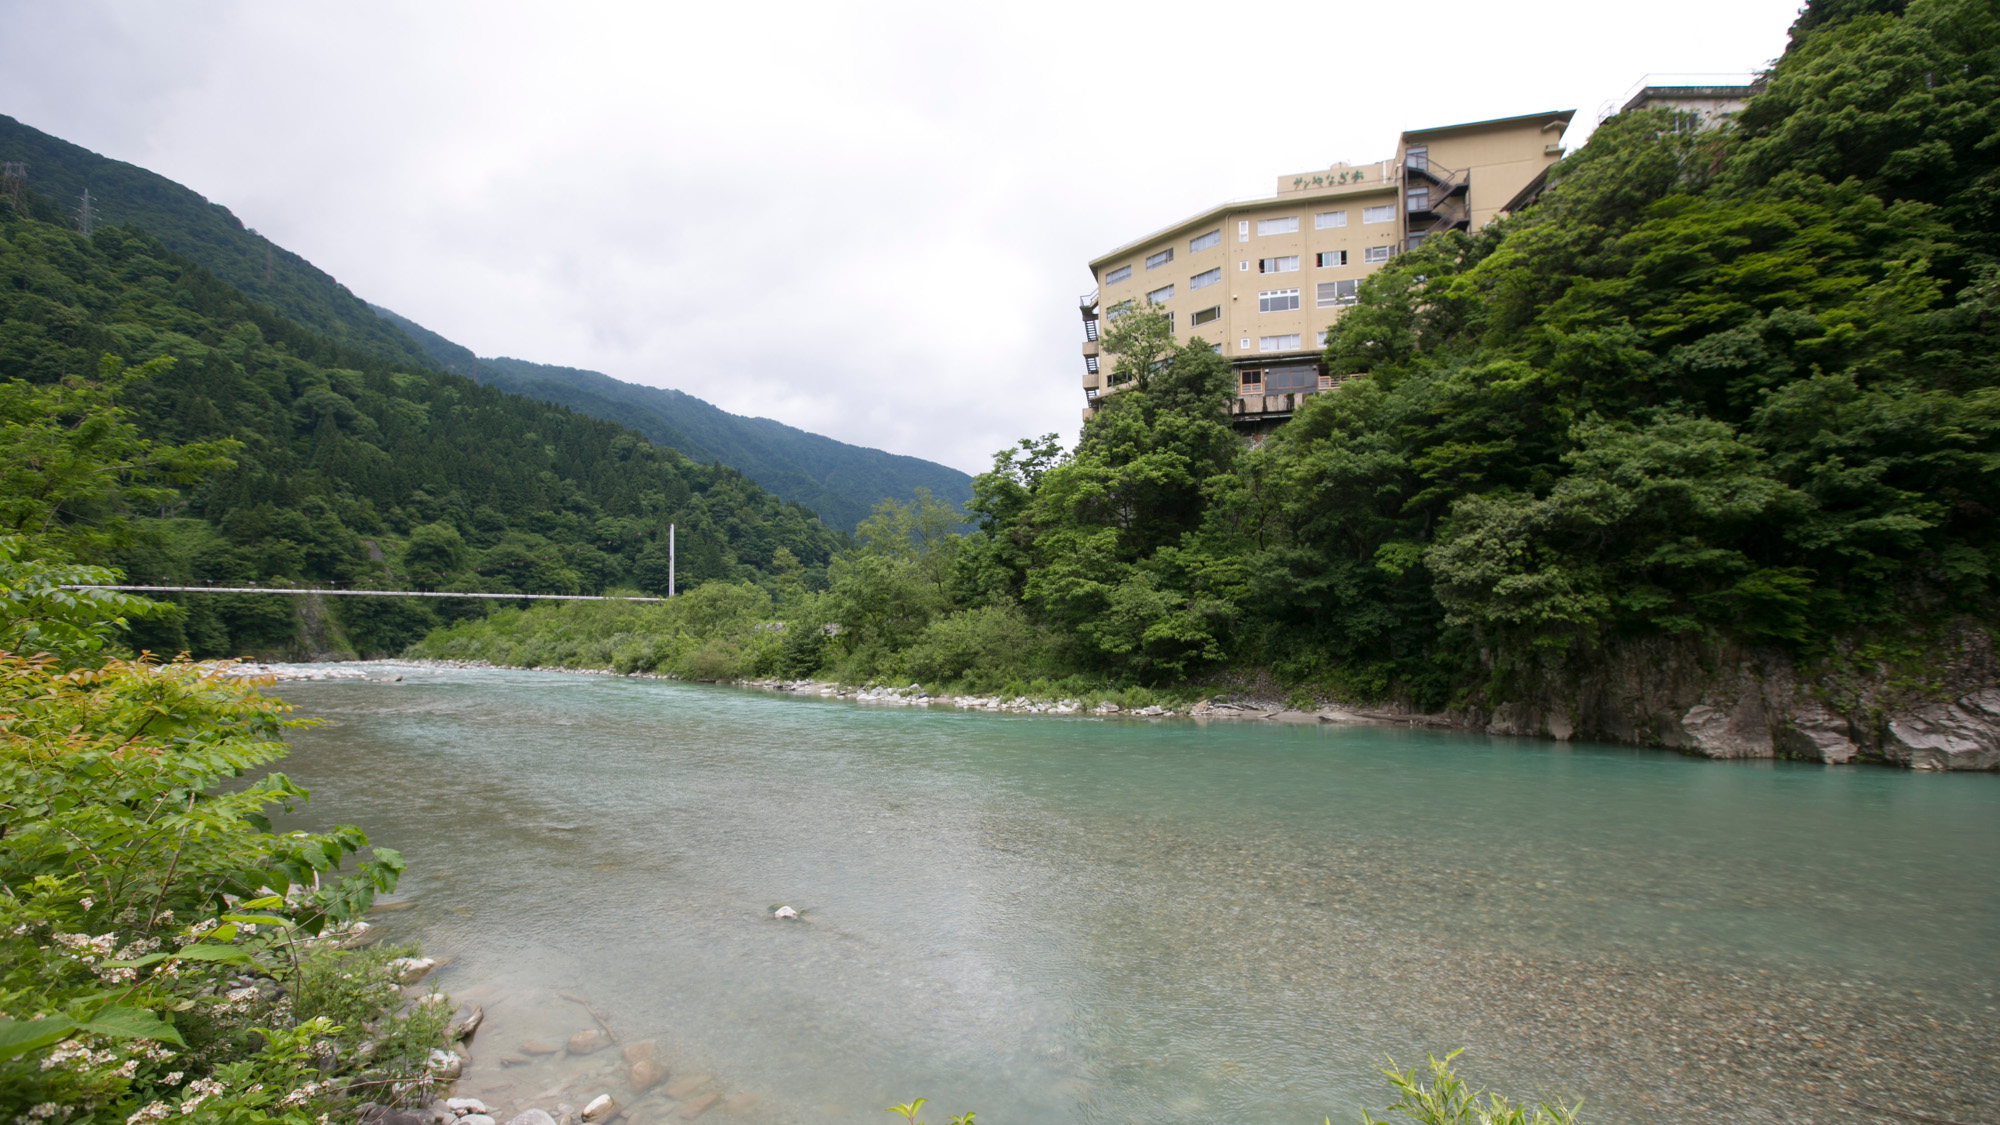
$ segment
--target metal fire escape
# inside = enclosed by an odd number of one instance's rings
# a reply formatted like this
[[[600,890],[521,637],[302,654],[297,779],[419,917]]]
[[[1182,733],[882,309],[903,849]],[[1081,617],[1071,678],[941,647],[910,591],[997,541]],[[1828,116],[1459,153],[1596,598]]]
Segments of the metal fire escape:
[[[1470,225],[1469,186],[1469,170],[1455,171],[1431,164],[1427,158],[1413,155],[1405,162],[1405,250],[1415,249],[1429,236],[1452,230],[1468,230]]]
[[[1085,337],[1081,350],[1087,370],[1082,380],[1087,401],[1096,399],[1100,390],[1099,373],[1100,369],[1099,348],[1098,293],[1094,291],[1080,297],[1079,302]]]

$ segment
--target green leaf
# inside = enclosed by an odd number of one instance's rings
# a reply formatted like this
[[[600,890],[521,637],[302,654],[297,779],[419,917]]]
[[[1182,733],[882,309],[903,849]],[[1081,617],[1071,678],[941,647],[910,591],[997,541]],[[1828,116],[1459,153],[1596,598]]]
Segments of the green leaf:
[[[284,917],[272,914],[228,914],[221,916],[222,921],[232,923],[242,923],[260,925],[291,926],[291,920]]]
[[[150,1010],[122,1005],[112,1005],[98,1011],[90,1020],[77,1024],[79,1029],[115,1038],[130,1038],[160,1040],[184,1047],[185,1043],[176,1029]]]
[[[73,1021],[62,1017],[49,1017],[28,1021],[0,1019],[0,1060],[12,1058],[56,1042],[77,1026]]]

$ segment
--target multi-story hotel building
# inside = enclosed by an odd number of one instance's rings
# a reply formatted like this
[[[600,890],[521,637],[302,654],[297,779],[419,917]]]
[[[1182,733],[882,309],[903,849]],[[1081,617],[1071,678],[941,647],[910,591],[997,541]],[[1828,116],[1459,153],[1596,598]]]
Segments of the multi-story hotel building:
[[[1255,434],[1289,417],[1302,396],[1333,386],[1343,373],[1326,371],[1320,359],[1326,331],[1355,300],[1357,285],[1367,274],[1432,234],[1480,227],[1531,199],[1561,152],[1560,141],[1575,111],[1562,111],[1404,132],[1393,159],[1280,176],[1273,197],[1223,203],[1109,252],[1089,262],[1097,290],[1083,297],[1086,419],[1098,399],[1124,389],[1113,357],[1099,353],[1099,320],[1151,302],[1170,315],[1178,342],[1200,338],[1229,358],[1239,388],[1233,411],[1237,423]]]

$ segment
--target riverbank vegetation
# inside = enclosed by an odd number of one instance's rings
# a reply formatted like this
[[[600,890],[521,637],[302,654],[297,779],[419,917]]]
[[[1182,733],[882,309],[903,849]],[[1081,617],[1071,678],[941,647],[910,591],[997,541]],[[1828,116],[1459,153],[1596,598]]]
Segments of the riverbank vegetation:
[[[993,690],[1006,683],[1182,684],[1263,668],[1284,683],[1352,698],[1396,699],[1426,708],[1511,697],[1528,679],[1588,671],[1615,645],[1643,638],[1702,638],[1813,654],[1861,634],[1921,638],[1955,616],[1993,623],[2000,562],[2000,366],[1990,341],[2000,318],[2000,213],[1992,205],[2000,152],[1989,140],[2000,108],[2000,17],[1972,0],[1808,5],[1765,88],[1727,129],[1664,109],[1618,114],[1556,167],[1538,204],[1480,231],[1433,238],[1370,277],[1325,344],[1328,368],[1344,377],[1253,450],[1230,431],[1231,372],[1202,340],[1176,347],[1161,314],[1143,308],[1109,324],[1102,344],[1136,380],[1100,403],[1069,452],[1051,437],[1020,442],[975,481],[972,534],[954,534],[960,515],[924,498],[884,505],[826,570],[826,589],[775,597],[771,612],[784,630],[754,642],[744,626],[703,665],[713,674],[809,676]],[[469,624],[416,650],[501,659],[530,632],[562,632],[553,613],[513,620],[506,640]],[[620,641],[631,667],[646,667],[644,642]],[[693,669],[680,654],[652,667]]]
[[[350,826],[324,833],[274,832],[266,814],[305,801],[307,793],[270,767],[283,756],[288,707],[206,666],[119,657],[126,622],[178,610],[114,593],[64,591],[62,585],[109,581],[108,571],[35,559],[19,537],[0,538],[0,1021],[0,1113],[36,1125],[145,1125],[163,1120],[300,1125],[359,1100],[421,1103],[438,1087],[441,1071],[431,1053],[442,1045],[450,1011],[438,1003],[406,1002],[398,977],[411,971],[398,948],[357,949],[356,923],[377,892],[395,888],[402,860]]]

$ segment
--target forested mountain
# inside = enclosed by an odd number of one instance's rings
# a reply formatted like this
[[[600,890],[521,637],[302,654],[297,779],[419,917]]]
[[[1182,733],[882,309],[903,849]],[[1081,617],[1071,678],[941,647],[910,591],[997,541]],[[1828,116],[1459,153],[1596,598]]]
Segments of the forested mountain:
[[[73,225],[85,189],[89,189],[96,223],[143,228],[168,248],[258,302],[271,305],[293,321],[333,341],[372,352],[388,361],[425,366],[424,352],[417,344],[373,315],[368,305],[311,263],[250,230],[224,206],[147,169],[107,158],[0,114],[0,160],[26,164],[27,188],[53,201],[60,210],[60,221]]]
[[[30,196],[28,213],[0,200],[0,377],[8,377],[4,458],[13,523],[79,527],[66,541],[78,557],[121,565],[137,581],[338,583],[366,587],[571,593],[621,587],[665,591],[667,525],[678,523],[680,581],[810,579],[823,569],[840,540],[808,511],[763,492],[733,468],[701,465],[615,425],[327,339],[254,302],[141,231],[103,225],[88,239],[70,230],[53,201]],[[145,497],[146,511],[123,514],[111,503],[38,507],[24,499],[55,488],[59,469],[48,448],[95,440],[108,422],[74,403],[115,390],[143,438],[166,443],[236,442],[233,467]],[[282,598],[204,596],[191,599],[185,629],[141,640],[210,654],[274,648],[287,644],[298,624]],[[427,601],[331,598],[351,641],[363,651],[393,651],[419,636],[438,619]],[[85,382],[107,353],[136,364],[165,357],[171,364],[134,378],[107,373],[95,389]],[[130,461],[119,479],[158,476],[142,458]],[[479,611],[476,603],[441,604],[446,615]]]
[[[0,160],[26,163],[29,188],[54,200],[70,219],[88,187],[98,223],[136,225],[175,253],[321,336],[406,366],[432,364],[495,386],[571,407],[591,416],[620,423],[699,462],[720,462],[742,471],[767,490],[814,509],[830,526],[849,530],[883,497],[907,497],[920,486],[956,505],[970,498],[970,477],[949,466],[851,445],[765,419],[736,416],[681,392],[625,383],[594,372],[508,360],[481,360],[470,350],[386,310],[372,309],[329,275],[245,227],[227,208],[151,171],[104,157],[0,115]]]
[[[439,365],[487,384],[565,406],[631,428],[657,444],[670,446],[699,461],[717,461],[739,469],[762,487],[815,509],[831,526],[851,530],[884,498],[908,498],[920,487],[956,508],[971,498],[971,476],[941,464],[840,442],[768,419],[735,415],[681,391],[628,383],[597,372],[512,359],[475,357],[472,352],[384,308],[375,310],[414,338]]]

